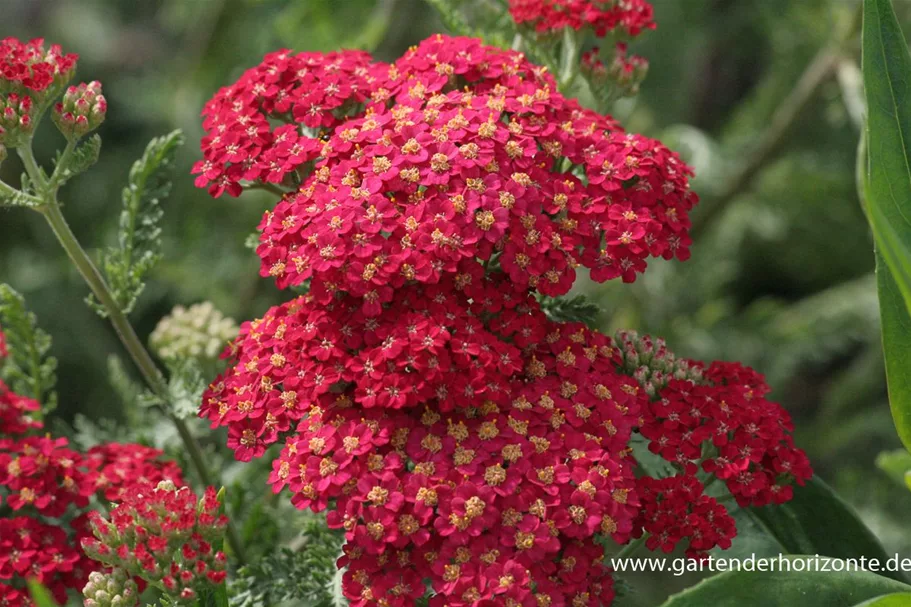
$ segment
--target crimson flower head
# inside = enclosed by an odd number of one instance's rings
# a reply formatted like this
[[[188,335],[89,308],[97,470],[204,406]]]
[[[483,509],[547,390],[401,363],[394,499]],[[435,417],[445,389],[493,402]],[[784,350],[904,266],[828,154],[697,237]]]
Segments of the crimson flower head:
[[[15,38],[9,37],[0,41],[0,94],[10,92],[28,93],[38,101],[43,99],[42,94],[55,86],[61,86],[70,79],[75,71],[78,54],[64,54],[60,46],[55,44],[46,49],[43,39],[36,39],[26,42],[22,42]]]
[[[36,39],[25,43],[13,38],[0,39],[0,146],[16,147],[30,137],[39,116],[46,108],[47,101],[59,93],[74,74],[77,56],[73,54],[64,54],[59,45],[53,45],[46,50],[42,39]]]
[[[9,437],[24,434],[33,429],[41,428],[41,423],[32,417],[40,408],[39,403],[32,399],[14,393],[0,380],[0,425],[3,429],[0,439],[0,450],[4,449],[10,441]],[[4,345],[0,338],[0,349]]]
[[[589,26],[599,38],[616,31],[628,36],[637,36],[643,29],[655,29],[652,6],[644,0],[509,0],[509,10],[517,24],[525,24],[539,33],[552,33],[567,27],[577,30]]]
[[[90,521],[95,537],[83,539],[82,546],[89,557],[107,566],[123,570],[129,575],[153,582],[178,601],[192,604],[205,587],[224,582],[226,557],[216,546],[222,544],[227,518],[219,512],[221,505],[214,488],[209,487],[201,500],[187,487],[178,488],[171,481],[162,481],[155,486],[149,485],[124,495],[121,502],[114,507],[107,518],[97,511],[90,512]]]

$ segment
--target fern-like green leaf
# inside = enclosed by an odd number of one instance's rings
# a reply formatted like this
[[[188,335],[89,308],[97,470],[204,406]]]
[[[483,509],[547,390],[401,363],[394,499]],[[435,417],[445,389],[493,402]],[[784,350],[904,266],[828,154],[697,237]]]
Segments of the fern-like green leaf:
[[[110,248],[104,255],[103,265],[108,282],[114,294],[118,306],[127,314],[132,310],[145,285],[146,276],[160,258],[160,222],[163,212],[159,202],[169,194],[171,186],[170,176],[177,150],[184,142],[182,132],[178,130],[150,141],[143,155],[133,166],[130,172],[128,185],[123,189],[123,208],[120,219],[118,246]],[[104,315],[99,306],[95,305],[95,310]]]
[[[57,189],[75,176],[84,172],[96,163],[100,155],[102,140],[96,133],[78,145],[68,157],[59,156],[56,160],[56,167],[51,179],[51,187]]]
[[[45,415],[56,407],[57,399],[55,391],[57,360],[50,356],[51,340],[50,336],[38,327],[35,315],[27,310],[23,297],[8,285],[0,283],[0,324],[6,337],[9,356],[0,369],[0,375],[10,386],[14,392],[34,398],[42,404]]]
[[[340,553],[341,537],[326,527],[324,519],[315,518],[307,524],[303,534],[304,545],[296,550],[285,548],[274,551],[255,562],[239,569],[236,581],[231,584],[232,605],[239,607],[268,607],[280,605],[304,605],[308,607],[335,607],[333,584],[337,570],[335,562]]]
[[[581,322],[592,327],[597,321],[600,314],[600,307],[583,295],[571,297],[560,297],[556,298],[540,297],[541,308],[551,320],[559,322]]]
[[[197,416],[199,404],[202,400],[202,395],[207,385],[207,381],[203,376],[199,363],[196,359],[184,359],[169,365],[170,375],[167,386],[167,393],[164,397],[154,394],[150,391],[145,391],[138,396],[137,402],[142,407],[159,407],[170,415],[179,419],[187,419]]]

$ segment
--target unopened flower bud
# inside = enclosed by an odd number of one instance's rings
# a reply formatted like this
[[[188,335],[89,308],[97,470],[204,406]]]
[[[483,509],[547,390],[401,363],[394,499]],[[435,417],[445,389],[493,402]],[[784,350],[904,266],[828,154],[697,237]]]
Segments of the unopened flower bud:
[[[139,596],[138,587],[134,580],[122,569],[116,567],[109,572],[94,572],[89,575],[89,580],[83,589],[84,607],[133,607],[138,604]]]
[[[150,337],[150,345],[163,360],[172,361],[188,358],[201,358],[215,360],[230,339],[237,337],[239,328],[233,319],[225,317],[211,302],[203,302],[186,308],[182,306],[175,307],[170,314],[162,318]]]
[[[580,70],[591,82],[597,88],[610,87],[609,97],[614,98],[633,96],[638,93],[639,86],[646,76],[648,68],[648,61],[641,57],[627,54],[627,47],[625,43],[618,43],[613,52],[613,56],[607,64],[603,63],[599,57],[599,49],[596,47],[582,55]]]
[[[33,100],[29,95],[22,95],[15,93],[11,93],[5,96],[0,94],[0,144],[4,144],[10,147],[16,147],[31,135],[33,130],[34,120],[32,115],[35,107]]]
[[[668,349],[663,339],[654,340],[649,336],[640,336],[634,331],[618,331],[614,338],[619,348],[623,362],[620,370],[637,381],[651,398],[656,398],[661,389],[667,386],[670,379],[689,380],[700,384],[703,380],[702,369],[691,361],[679,359]]]
[[[94,81],[88,84],[84,83],[68,88],[61,101],[55,105],[52,114],[54,122],[67,139],[73,141],[85,135],[98,128],[104,120],[107,108],[106,100],[102,93],[101,83]]]

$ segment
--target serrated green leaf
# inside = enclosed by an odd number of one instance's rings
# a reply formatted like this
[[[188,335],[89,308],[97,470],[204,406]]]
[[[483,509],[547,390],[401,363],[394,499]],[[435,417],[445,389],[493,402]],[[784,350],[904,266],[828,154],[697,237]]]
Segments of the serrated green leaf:
[[[906,448],[911,449],[911,376],[907,372],[911,359],[911,222],[911,91],[911,57],[889,0],[865,0],[863,31],[863,71],[868,112],[866,138],[867,167],[861,173],[861,192],[876,243],[877,280],[890,405],[897,431]]]
[[[183,134],[177,129],[170,134],[151,140],[142,157],[135,162],[130,172],[128,184],[123,191],[123,209],[121,213],[118,246],[110,248],[104,255],[103,266],[108,281],[118,306],[127,314],[132,310],[145,285],[146,276],[160,258],[160,240],[161,230],[159,224],[163,214],[159,202],[169,194],[171,187],[170,176],[177,150],[184,142]],[[103,313],[96,305],[95,310]]]
[[[0,188],[0,206],[31,208],[37,208],[41,206],[42,200],[21,191],[10,188]]]
[[[804,558],[803,571],[734,571],[718,574],[669,598],[661,607],[778,607],[854,607],[870,599],[893,593],[911,592],[911,586],[867,571],[806,571],[809,562],[814,560],[814,556],[793,556],[782,560],[792,563]],[[847,563],[838,559],[824,559],[830,569],[847,567]]]
[[[50,187],[56,190],[74,177],[84,172],[98,162],[102,141],[99,135],[95,134],[77,145],[69,156],[63,156],[56,158],[57,165],[51,178]]]
[[[196,359],[184,359],[169,366],[170,375],[167,385],[167,393],[163,396],[157,395],[147,390],[141,392],[137,398],[138,404],[143,407],[159,407],[170,415],[179,419],[188,419],[196,416],[207,382]]]
[[[581,322],[590,326],[596,323],[601,311],[598,305],[583,295],[569,297],[539,297],[541,308],[550,319],[557,322]]]
[[[29,579],[27,582],[29,593],[36,607],[58,607],[57,603],[48,589],[44,587],[41,583],[34,579]]]
[[[866,526],[852,508],[834,493],[831,488],[815,475],[804,487],[794,486],[794,498],[785,504],[746,509],[744,513],[753,517],[758,524],[782,546],[781,552],[785,554],[815,554],[837,558],[876,558],[885,563],[889,557],[877,538]],[[904,579],[899,571],[885,574],[898,580]]]
[[[337,606],[335,583],[338,570],[335,563],[340,551],[341,539],[337,533],[328,529],[322,517],[314,517],[307,525],[303,533],[302,546],[295,550],[284,548],[268,553],[253,563],[246,565],[239,570],[237,578],[231,585],[232,605],[236,607],[262,607],[286,604],[313,607],[333,607]]]
[[[0,284],[0,322],[7,340],[9,356],[0,367],[0,375],[10,386],[14,392],[31,397],[41,403],[43,413],[47,414],[56,407],[57,397],[55,392],[57,359],[49,355],[51,344],[51,337],[38,327],[35,315],[27,310],[24,298],[7,284]]]
[[[108,376],[108,380],[111,386],[120,399],[123,406],[128,409],[132,408],[137,404],[140,394],[145,390],[142,386],[133,380],[120,358],[115,355],[110,355],[107,360]]]

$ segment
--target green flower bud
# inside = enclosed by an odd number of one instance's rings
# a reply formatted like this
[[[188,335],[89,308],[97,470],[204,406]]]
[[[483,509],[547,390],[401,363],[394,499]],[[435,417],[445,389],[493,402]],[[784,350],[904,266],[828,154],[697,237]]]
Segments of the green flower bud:
[[[89,575],[89,580],[83,589],[84,607],[135,607],[139,602],[139,593],[137,585],[123,569],[115,568],[108,572],[94,572]]]

